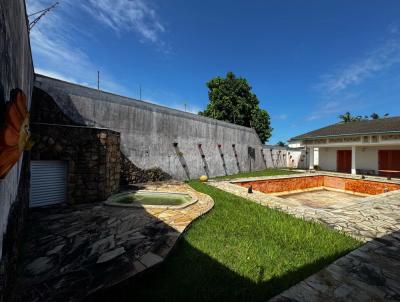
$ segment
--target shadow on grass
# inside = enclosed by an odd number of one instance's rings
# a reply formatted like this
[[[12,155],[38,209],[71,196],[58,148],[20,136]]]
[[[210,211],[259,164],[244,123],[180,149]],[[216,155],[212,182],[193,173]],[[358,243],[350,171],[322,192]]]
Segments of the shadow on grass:
[[[325,266],[359,246],[355,240],[351,239],[327,229],[323,226],[300,220],[284,213],[266,208],[236,196],[197,182],[190,182],[191,186],[200,192],[209,194],[214,200],[215,205],[212,211],[195,222],[181,238],[165,262],[144,273],[90,297],[89,301],[250,301],[265,301],[316,272]],[[332,243],[337,238],[339,244]],[[302,234],[311,232],[315,235]],[[320,240],[325,244],[319,244]]]
[[[91,297],[86,301],[265,301],[316,272],[328,264],[351,251],[350,249],[342,252],[333,254],[328,257],[324,257],[303,266],[294,271],[290,271],[280,276],[274,277],[266,281],[255,281],[238,274],[192,246],[189,242],[182,238],[171,255],[163,264],[132,279],[126,281],[116,286],[100,292]],[[265,267],[259,267],[259,279],[263,278]]]

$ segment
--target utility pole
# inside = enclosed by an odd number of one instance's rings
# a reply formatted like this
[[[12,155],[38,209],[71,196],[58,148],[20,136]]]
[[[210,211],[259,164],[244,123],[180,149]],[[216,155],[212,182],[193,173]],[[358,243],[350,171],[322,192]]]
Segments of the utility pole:
[[[100,71],[97,71],[97,89],[100,90],[99,88],[100,86]]]
[[[187,105],[188,104],[184,103],[184,107],[185,113],[187,110]]]
[[[142,101],[142,89],[140,84],[139,87],[139,100]]]

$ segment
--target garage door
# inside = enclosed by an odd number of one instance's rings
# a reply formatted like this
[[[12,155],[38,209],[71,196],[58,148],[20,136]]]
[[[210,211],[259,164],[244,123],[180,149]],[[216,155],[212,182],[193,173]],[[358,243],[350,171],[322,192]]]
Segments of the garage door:
[[[31,182],[30,203],[30,207],[35,207],[48,205],[62,203],[66,201],[67,171],[67,162],[63,161],[31,161]]]

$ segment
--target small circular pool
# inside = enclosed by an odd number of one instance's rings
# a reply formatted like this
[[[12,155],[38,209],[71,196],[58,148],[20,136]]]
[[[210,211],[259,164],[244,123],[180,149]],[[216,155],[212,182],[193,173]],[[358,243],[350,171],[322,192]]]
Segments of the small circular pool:
[[[142,190],[138,191],[130,191],[116,194],[107,199],[106,203],[107,205],[127,207],[134,207],[167,208],[173,208],[177,209],[186,207],[196,202],[197,201],[190,194],[174,192],[167,192],[147,191]]]

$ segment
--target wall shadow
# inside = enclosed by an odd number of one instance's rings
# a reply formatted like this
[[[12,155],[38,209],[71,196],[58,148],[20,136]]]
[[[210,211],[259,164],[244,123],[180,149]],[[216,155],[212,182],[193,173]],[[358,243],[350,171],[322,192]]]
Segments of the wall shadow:
[[[276,168],[277,166],[274,154],[273,155],[273,150],[271,147],[270,151],[270,155],[271,161],[273,168]]]
[[[202,144],[198,144],[198,147],[201,158],[203,163],[203,167],[207,177],[209,178],[210,177],[210,173],[208,164],[206,158],[206,157],[202,148]]]
[[[232,148],[234,152],[234,154],[237,170],[238,168],[238,173],[239,173],[243,172],[241,170],[240,163],[238,158],[238,154],[236,149],[236,145],[234,144],[232,144]]]
[[[178,143],[174,142],[176,143],[173,143],[173,146],[178,159],[181,165],[184,170],[185,173],[188,180],[190,180],[190,172],[185,159],[184,154],[180,149]]]
[[[177,237],[177,231],[170,226],[149,213],[142,207],[129,208],[106,206],[101,202],[77,205],[63,204],[34,208],[30,208],[26,222],[18,265],[17,281],[8,301],[16,302],[35,301],[81,301],[97,290],[106,288],[119,283],[131,277],[138,270],[133,262],[150,252],[163,257]],[[119,249],[123,249],[123,253],[104,262],[99,262],[100,257]],[[139,190],[145,187],[141,185],[124,187],[124,189]],[[32,264],[39,259],[41,264]]]
[[[225,159],[225,155],[222,150],[222,145],[218,144],[218,151],[222,162],[222,166],[224,170],[224,172],[226,176],[228,175]]]
[[[267,161],[265,157],[264,150],[262,147],[260,151],[261,155],[261,158],[265,166],[265,168],[268,168]]]
[[[84,301],[90,302],[99,301],[266,301],[281,292],[299,282],[350,251],[331,255],[317,260],[278,277],[274,277],[266,281],[261,281],[265,267],[259,267],[260,281],[251,280],[236,273],[193,246],[183,237],[178,243],[171,255],[167,258],[166,262],[157,267],[138,276],[106,290],[98,292]]]

